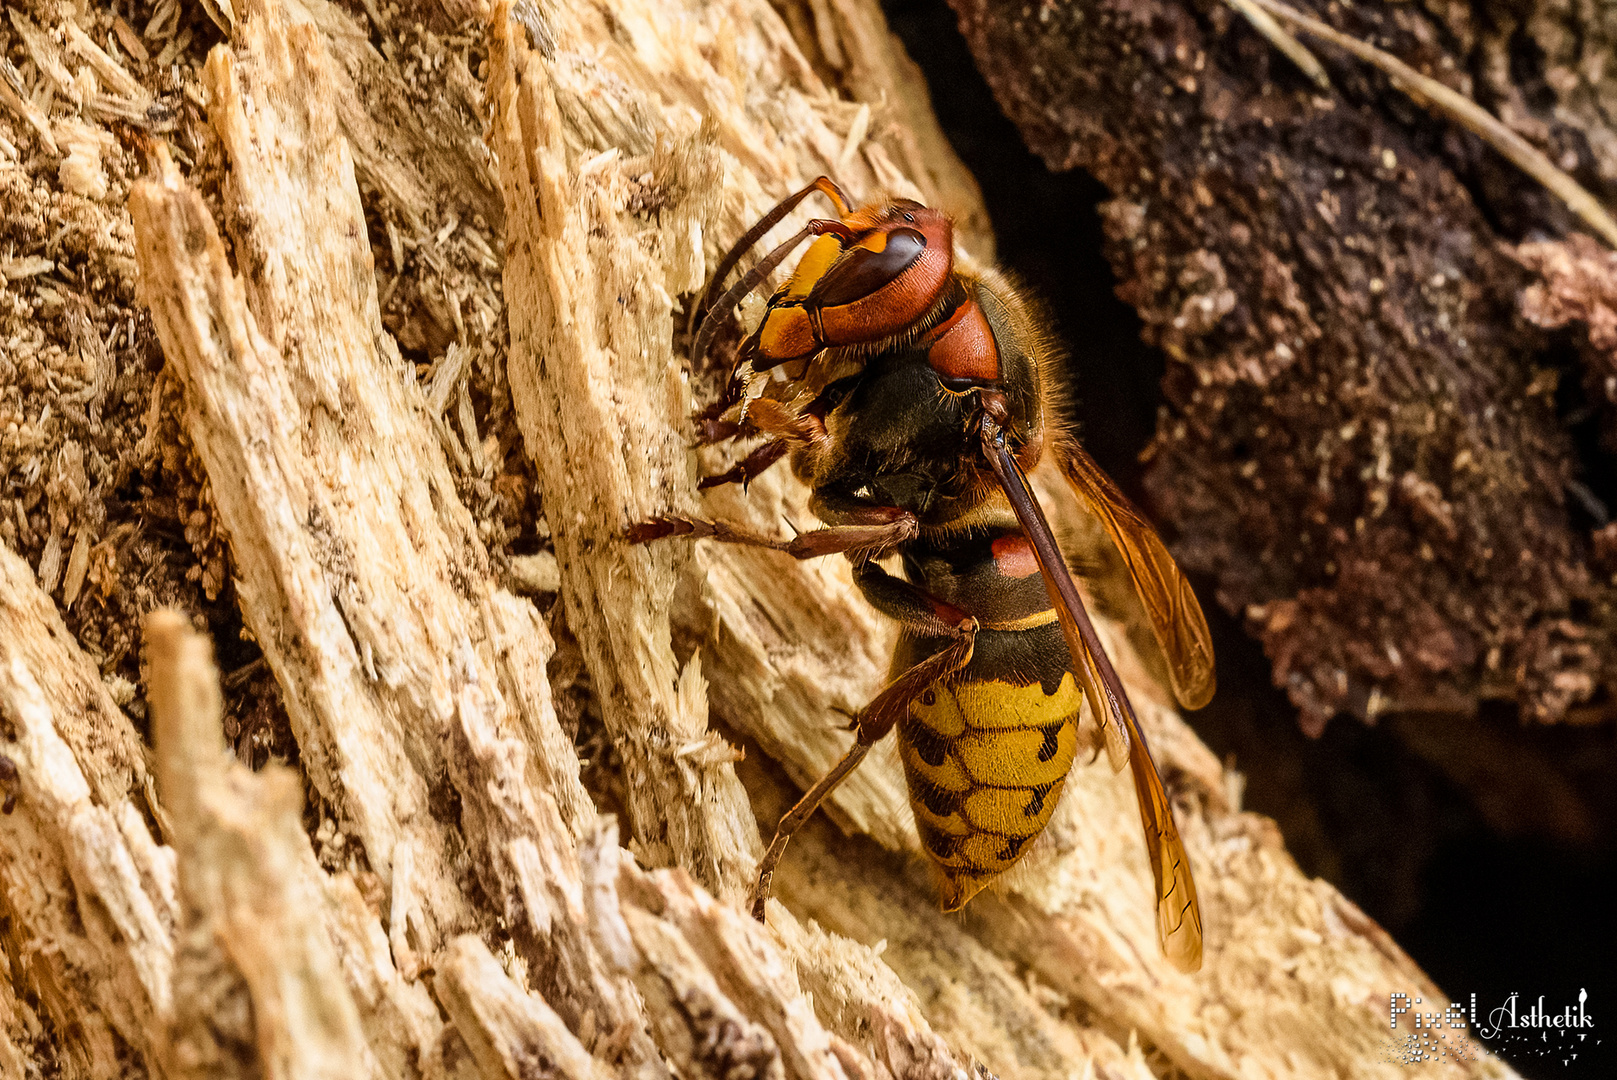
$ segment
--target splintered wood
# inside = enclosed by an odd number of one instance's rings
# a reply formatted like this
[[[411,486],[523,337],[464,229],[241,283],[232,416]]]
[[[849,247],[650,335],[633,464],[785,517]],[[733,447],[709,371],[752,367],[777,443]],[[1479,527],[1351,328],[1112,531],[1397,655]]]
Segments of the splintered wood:
[[[224,750],[218,678],[206,641],[171,611],[149,617],[145,677],[155,764],[28,566],[0,545],[0,781],[15,810],[0,818],[0,875],[10,980],[0,980],[0,1074],[73,1076],[862,1080],[1055,1080],[1072,1076],[1398,1076],[1386,1016],[1391,991],[1441,997],[1383,933],[1329,887],[1301,876],[1269,823],[1228,804],[1224,772],[1169,706],[1128,626],[1101,625],[1178,801],[1207,916],[1206,968],[1184,977],[1158,957],[1132,790],[1102,766],[1077,769],[1039,861],[957,917],[939,914],[894,761],[878,751],[793,844],[765,927],[741,911],[765,831],[847,745],[845,720],[882,682],[893,632],[854,591],[844,562],[676,542],[630,549],[624,526],[669,509],[780,531],[813,525],[788,470],[700,500],[690,430],[693,390],[674,332],[720,250],[784,192],[828,171],[859,195],[901,191],[956,213],[964,249],[992,253],[975,187],[948,150],[876,5],[853,0],[785,6],[852,100],[827,87],[779,15],[761,0],[499,3],[489,16],[485,134],[408,116],[397,95],[361,92],[387,65],[362,26],[325,0],[240,0],[207,8],[231,33],[205,66],[206,110],[229,170],[217,203],[208,202],[159,145],[130,199],[142,287],[231,558],[240,613],[275,677],[295,734],[313,814],[292,771],[250,772]],[[510,396],[540,484],[556,560],[529,557],[504,578],[457,477],[489,475],[467,383],[465,328],[422,382],[384,325],[371,235],[385,233],[394,285],[435,199],[455,207],[435,228],[445,238],[478,216],[497,235],[465,241],[503,274]],[[551,697],[549,628],[507,582],[560,593],[624,778],[625,822],[597,812]],[[104,114],[141,100],[94,41],[67,34],[65,48],[102,76]],[[84,588],[86,559],[62,533],[47,584]],[[71,144],[93,186],[93,138],[46,125],[39,137]],[[1509,1076],[1484,1057],[1433,1066],[1430,1076]],[[65,49],[30,22],[16,23],[45,70]],[[163,5],[147,29],[175,48],[178,13]],[[1095,542],[1045,490],[1078,544]]]
[[[183,945],[177,979],[181,987],[170,1022],[171,1059],[181,1072],[232,1073],[232,1042],[257,1044],[268,1077],[384,1077],[361,1032],[358,1012],[342,974],[339,954],[326,928],[324,879],[301,824],[301,793],[296,775],[278,766],[255,775],[231,757],[220,738],[222,710],[218,680],[208,645],[176,611],[159,611],[148,619],[149,699],[162,783],[171,813],[184,902],[177,938]]]
[[[79,1076],[120,1076],[119,1043],[145,1045],[160,1029],[172,1006],[177,920],[174,851],[154,841],[148,816],[158,805],[138,734],[107,694],[96,669],[73,642],[54,605],[26,564],[0,543],[0,721],[4,726],[2,751],[16,773],[6,792],[16,803],[0,820],[0,885],[6,918],[24,929],[29,948],[11,955],[9,985],[32,988],[36,1001],[15,1000],[5,1026],[13,1039],[19,1030],[72,1032],[61,1053]]]

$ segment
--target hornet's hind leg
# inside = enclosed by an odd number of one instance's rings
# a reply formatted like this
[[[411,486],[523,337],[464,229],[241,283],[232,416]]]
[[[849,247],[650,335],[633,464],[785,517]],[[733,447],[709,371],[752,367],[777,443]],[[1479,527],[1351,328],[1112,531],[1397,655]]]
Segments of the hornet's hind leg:
[[[750,911],[759,922],[765,920],[765,905],[770,893],[773,875],[791,837],[812,815],[822,802],[861,762],[871,747],[887,734],[907,713],[910,703],[939,679],[964,667],[971,660],[977,628],[976,620],[968,617],[952,630],[953,644],[910,668],[889,684],[856,717],[855,743],[829,772],[817,782],[779,822],[776,834],[759,865],[757,882],[750,898]]]
[[[776,834],[759,865],[758,880],[749,902],[753,916],[762,922],[774,872],[793,833],[809,819],[823,800],[859,765],[870,749],[906,715],[911,702],[939,679],[964,667],[972,658],[978,621],[934,600],[910,584],[888,574],[866,560],[910,541],[919,533],[915,517],[897,508],[865,507],[864,516],[870,523],[829,527],[805,533],[790,542],[726,523],[671,517],[654,518],[631,527],[626,536],[635,544],[676,536],[687,536],[780,550],[800,559],[845,552],[857,560],[856,574],[861,589],[883,612],[930,633],[953,641],[896,678],[855,716],[856,742],[835,765],[780,821]]]

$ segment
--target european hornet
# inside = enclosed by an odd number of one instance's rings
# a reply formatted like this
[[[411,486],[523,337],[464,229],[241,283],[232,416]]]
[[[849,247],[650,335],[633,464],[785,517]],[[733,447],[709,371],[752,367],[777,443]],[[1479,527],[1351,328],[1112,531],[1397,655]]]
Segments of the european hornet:
[[[854,746],[785,816],[761,864],[751,910],[761,921],[775,868],[791,835],[879,740],[895,727],[919,836],[941,875],[942,908],[955,911],[1019,859],[1048,823],[1079,748],[1080,692],[1087,699],[1114,769],[1130,765],[1155,881],[1160,943],[1168,959],[1187,972],[1201,965],[1202,927],[1191,870],[1171,808],[1126,692],[1099,640],[1026,474],[1048,453],[1119,548],[1161,647],[1176,697],[1187,708],[1202,707],[1214,692],[1213,658],[1206,620],[1188,583],[1152,528],[1074,439],[1059,405],[1059,353],[1028,301],[1000,274],[967,267],[954,257],[949,217],[913,201],[892,198],[854,209],[836,184],[824,176],[781,202],[730,249],[692,313],[693,363],[699,366],[721,321],[804,240],[814,240],[742,344],[728,398],[706,416],[712,438],[756,430],[768,439],[739,465],[703,484],[748,480],[789,452],[795,472],[812,488],[811,509],[827,526],[784,541],[720,522],[658,517],[630,528],[635,543],[677,535],[770,547],[802,559],[843,552],[866,599],[902,626],[889,684],[856,715]],[[838,218],[814,220],[766,256],[715,301],[711,298],[744,254],[809,194],[827,196]],[[897,554],[904,576],[889,574],[876,560]]]

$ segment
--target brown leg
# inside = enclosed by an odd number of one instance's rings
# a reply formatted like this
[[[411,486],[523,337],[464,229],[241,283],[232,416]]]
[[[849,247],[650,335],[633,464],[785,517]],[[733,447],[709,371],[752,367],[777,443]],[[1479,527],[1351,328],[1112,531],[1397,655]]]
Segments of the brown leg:
[[[788,812],[779,822],[776,834],[759,865],[757,882],[750,899],[749,907],[754,918],[761,922],[765,921],[765,905],[771,891],[773,874],[791,837],[813,814],[825,797],[860,764],[872,745],[857,737],[855,743],[830,771],[815,784]]]
[[[828,527],[804,533],[791,540],[785,540],[726,523],[676,517],[659,517],[635,524],[625,532],[630,543],[641,544],[669,537],[682,536],[779,550],[799,559],[850,552],[871,556],[888,551],[913,539],[918,535],[918,526],[912,514],[892,508],[879,508],[870,515],[870,523]]]
[[[968,618],[956,628],[956,642],[946,649],[913,666],[889,684],[858,714],[856,742],[830,771],[807,792],[779,822],[776,834],[759,865],[758,878],[749,905],[753,917],[761,922],[765,920],[765,905],[770,893],[773,875],[791,837],[813,814],[823,800],[860,764],[872,746],[887,734],[908,709],[910,702],[938,679],[965,666],[971,659],[977,627],[976,619]]]
[[[743,420],[730,418],[723,414],[712,420],[699,419],[699,445],[707,445],[746,434],[761,433],[767,438],[739,462],[722,474],[705,477],[699,482],[699,491],[728,483],[740,482],[744,485],[765,472],[790,452],[807,448],[814,452],[822,451],[828,441],[823,423],[818,418],[803,414],[786,405],[768,398],[751,400],[752,407]]]
[[[783,439],[771,438],[750,453],[740,462],[724,473],[705,477],[697,484],[700,491],[730,483],[742,483],[744,487],[752,479],[761,475],[787,454],[790,446]]]

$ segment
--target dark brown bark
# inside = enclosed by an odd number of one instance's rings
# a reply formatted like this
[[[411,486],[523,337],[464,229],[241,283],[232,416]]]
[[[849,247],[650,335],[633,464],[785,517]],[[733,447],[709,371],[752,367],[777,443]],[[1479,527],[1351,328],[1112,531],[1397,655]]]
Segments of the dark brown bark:
[[[1520,314],[1533,273],[1508,242],[1572,227],[1562,206],[1469,134],[1412,103],[1381,76],[1326,46],[1314,47],[1336,87],[1326,95],[1228,7],[1189,0],[1121,0],[1037,8],[991,0],[952,0],[967,38],[1000,103],[1052,169],[1087,168],[1114,194],[1102,209],[1120,294],[1141,313],[1147,340],[1168,356],[1167,410],[1151,446],[1147,488],[1185,566],[1214,578],[1219,603],[1246,619],[1311,733],[1341,711],[1369,720],[1386,710],[1472,714],[1483,700],[1505,699],[1537,721],[1609,717],[1617,654],[1610,570],[1589,562],[1603,513],[1600,462],[1582,461],[1565,417],[1580,408],[1583,378],[1571,351]],[[1598,102],[1612,90],[1578,74],[1579,48],[1604,48],[1600,25],[1570,37],[1578,12],[1557,4],[1528,19],[1474,18],[1464,6],[1367,4],[1313,12],[1461,91],[1474,94],[1609,203],[1614,172]]]

